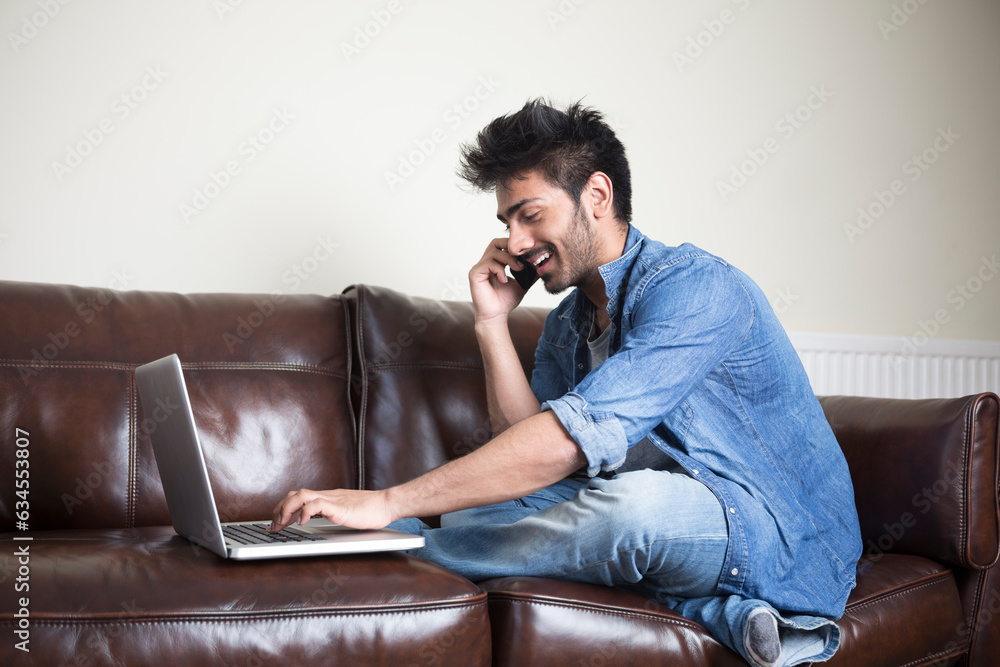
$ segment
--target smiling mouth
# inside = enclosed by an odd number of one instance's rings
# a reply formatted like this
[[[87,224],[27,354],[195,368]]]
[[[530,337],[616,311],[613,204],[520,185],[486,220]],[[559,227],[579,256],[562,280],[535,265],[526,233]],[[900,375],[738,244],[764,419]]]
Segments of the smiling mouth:
[[[552,251],[543,251],[533,256],[522,261],[524,261],[531,264],[540,275],[549,262],[552,256]]]

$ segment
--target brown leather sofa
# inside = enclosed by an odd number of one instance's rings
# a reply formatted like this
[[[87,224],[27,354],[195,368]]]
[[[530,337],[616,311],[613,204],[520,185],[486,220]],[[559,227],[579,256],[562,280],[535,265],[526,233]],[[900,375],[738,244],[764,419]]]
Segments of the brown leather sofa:
[[[278,498],[291,488],[380,487],[400,482],[473,449],[491,437],[470,304],[409,297],[387,289],[359,285],[333,297],[131,292],[0,281],[0,664],[7,665],[258,665],[327,664],[350,665],[744,665],[697,626],[654,602],[620,590],[523,576],[472,582],[403,553],[227,563],[173,535],[147,436],[157,423],[138,406],[133,373],[135,366],[174,352],[182,358],[222,520],[266,518]],[[999,398],[989,393],[958,399],[911,401],[829,396],[821,400],[852,468],[866,550],[844,619],[842,649],[828,665],[869,666],[965,665],[983,667],[1000,665],[997,477]],[[515,311],[511,323],[522,364],[528,372],[545,312],[527,308]]]

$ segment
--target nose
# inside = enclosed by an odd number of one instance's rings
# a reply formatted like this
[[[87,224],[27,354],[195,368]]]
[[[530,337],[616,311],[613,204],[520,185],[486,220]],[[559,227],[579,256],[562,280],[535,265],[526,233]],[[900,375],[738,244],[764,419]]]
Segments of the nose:
[[[534,242],[528,230],[516,221],[510,224],[508,240],[508,252],[516,256],[521,255],[528,251],[534,246]]]

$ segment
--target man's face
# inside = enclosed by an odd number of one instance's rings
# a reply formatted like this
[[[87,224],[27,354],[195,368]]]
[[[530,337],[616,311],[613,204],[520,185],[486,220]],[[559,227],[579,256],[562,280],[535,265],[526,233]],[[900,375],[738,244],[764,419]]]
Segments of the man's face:
[[[506,188],[502,185],[497,186],[498,216],[509,231],[508,252],[534,265],[547,290],[554,295],[572,286],[581,286],[591,278],[600,264],[594,222],[584,207],[579,205],[561,188],[550,183],[537,172],[531,172],[522,179],[513,178]]]

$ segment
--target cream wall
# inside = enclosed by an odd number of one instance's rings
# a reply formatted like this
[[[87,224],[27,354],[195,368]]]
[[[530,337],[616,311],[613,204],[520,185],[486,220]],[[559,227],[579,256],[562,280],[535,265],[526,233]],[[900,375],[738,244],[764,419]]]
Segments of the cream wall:
[[[730,260],[759,281],[790,330],[904,336],[933,327],[938,337],[1000,340],[1000,182],[1000,4],[993,0],[850,0],[823,3],[786,0],[713,0],[709,2],[376,0],[363,2],[228,0],[119,1],[5,0],[0,6],[0,119],[0,278],[186,292],[222,291],[335,293],[354,282],[374,283],[429,297],[468,299],[466,273],[492,236],[501,234],[492,196],[463,192],[454,173],[459,146],[491,119],[543,94],[562,104],[580,98],[604,111],[629,149],[633,169],[635,222],[643,232],[671,244],[691,241]],[[527,302],[551,306],[556,300],[535,288]]]

